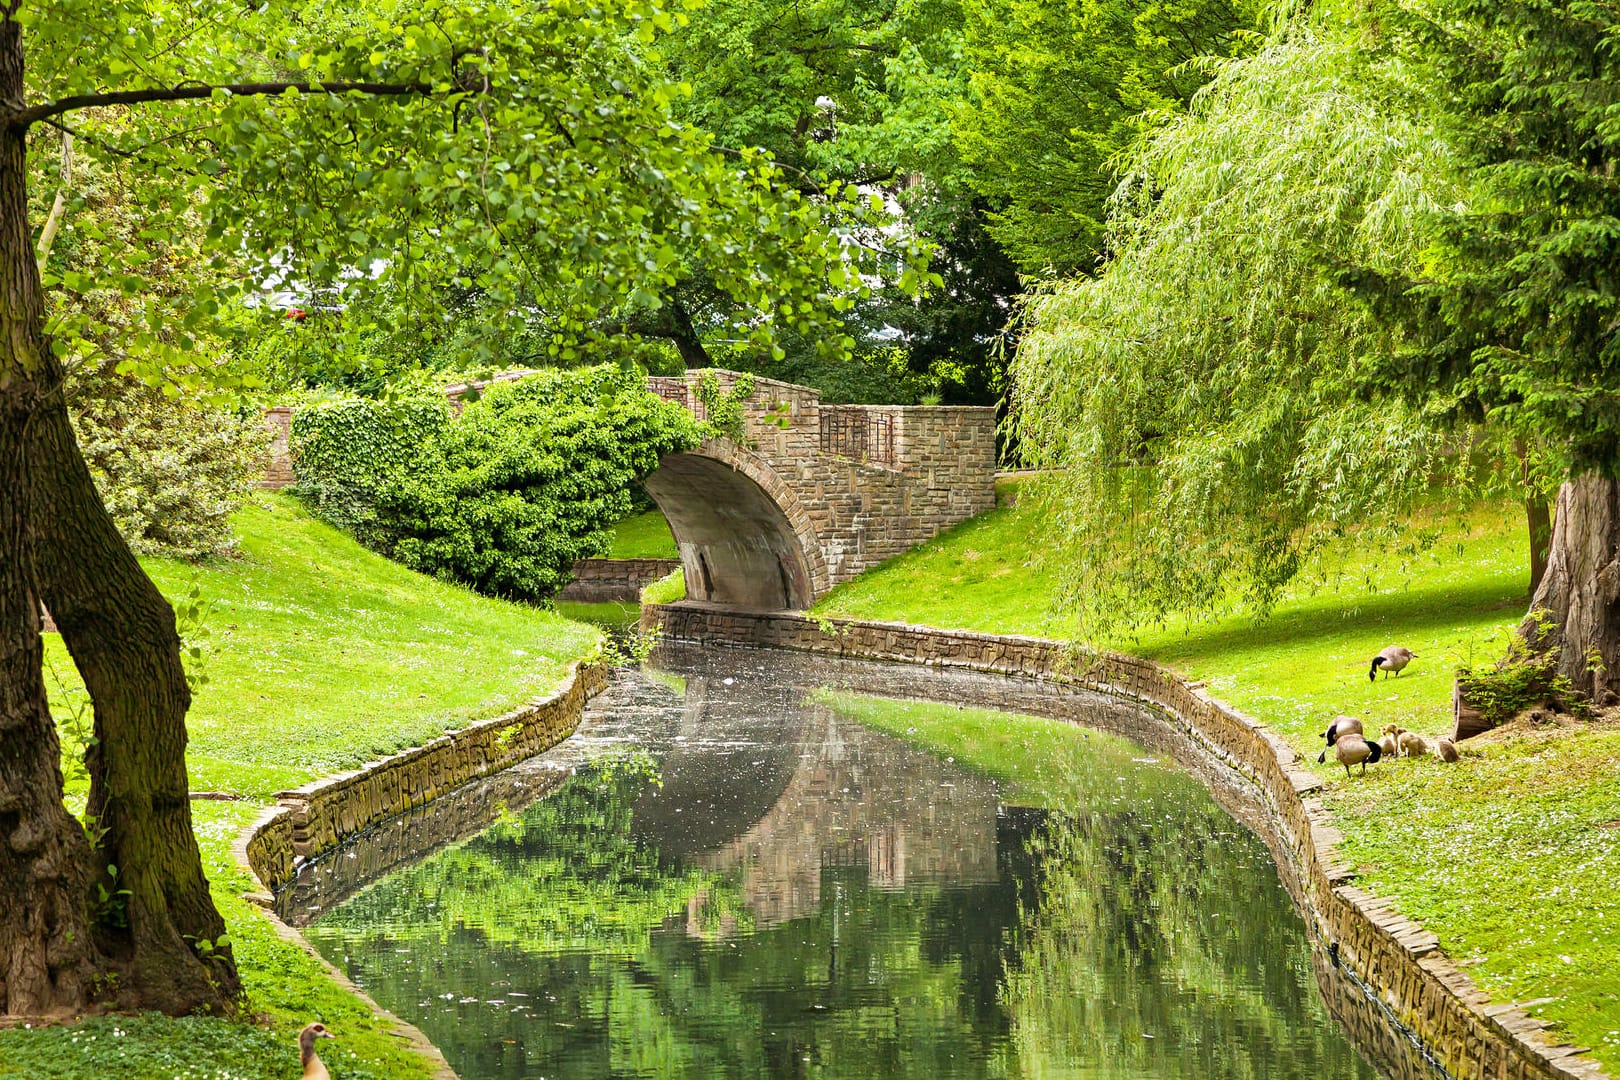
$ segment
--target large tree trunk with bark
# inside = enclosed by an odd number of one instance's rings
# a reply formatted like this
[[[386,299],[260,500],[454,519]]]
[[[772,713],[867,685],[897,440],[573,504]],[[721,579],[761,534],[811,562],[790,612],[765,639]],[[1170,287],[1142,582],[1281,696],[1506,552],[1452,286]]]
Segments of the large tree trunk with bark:
[[[1620,480],[1592,473],[1567,481],[1559,491],[1547,566],[1518,633],[1532,652],[1558,651],[1557,671],[1569,680],[1573,688],[1601,704],[1609,702],[1611,688],[1620,685]]]
[[[8,1013],[32,1014],[87,1005],[98,972],[121,1003],[179,1013],[231,1008],[240,988],[228,948],[212,948],[225,929],[210,898],[191,824],[184,756],[187,691],[172,609],[146,576],[109,518],[74,439],[62,392],[63,373],[43,334],[44,303],[27,216],[26,129],[7,124],[0,129],[0,543],[0,833],[0,1003]],[[98,743],[89,759],[94,848],[63,807],[58,745],[41,676],[39,601],[48,605],[91,695]],[[20,27],[10,18],[0,20],[0,109],[10,114],[23,106],[23,54]],[[109,901],[92,905],[92,884],[99,879]]]

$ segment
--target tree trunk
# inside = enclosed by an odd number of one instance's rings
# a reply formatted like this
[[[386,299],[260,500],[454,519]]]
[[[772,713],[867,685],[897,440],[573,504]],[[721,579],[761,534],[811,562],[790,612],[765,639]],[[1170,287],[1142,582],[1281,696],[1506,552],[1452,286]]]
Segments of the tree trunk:
[[[86,909],[90,849],[83,830],[64,807],[59,743],[43,686],[38,594],[25,556],[31,537],[29,508],[34,477],[20,449],[36,398],[29,371],[39,372],[45,355],[37,274],[27,222],[25,143],[21,132],[0,130],[0,1014],[39,1015],[70,1010],[84,1002],[95,958]],[[0,27],[0,108],[22,104],[21,51],[17,28],[9,21]]]
[[[672,299],[667,310],[668,317],[666,335],[675,345],[682,359],[684,367],[689,370],[713,367],[712,361],[697,333],[689,312],[679,300]]]
[[[1566,482],[1559,492],[1546,571],[1532,599],[1529,614],[1518,630],[1522,639],[1535,652],[1559,651],[1558,673],[1568,678],[1573,688],[1604,704],[1620,671],[1620,480],[1589,473]]]
[[[1528,531],[1530,574],[1529,595],[1535,596],[1545,575],[1550,552],[1552,533],[1552,523],[1547,500],[1539,495],[1533,493],[1526,496],[1526,512]]]
[[[177,1013],[230,1008],[240,988],[228,947],[201,957],[198,941],[216,942],[224,929],[207,889],[192,828],[184,760],[188,698],[172,610],[138,564],[107,514],[74,439],[62,392],[62,371],[43,335],[44,302],[27,219],[26,130],[8,125],[0,129],[0,414],[0,675],[0,926],[6,1011],[28,1013],[86,1004],[91,964],[117,977],[121,1003]],[[94,851],[62,805],[58,746],[42,686],[38,602],[47,604],[91,694],[98,742],[90,758],[91,790],[88,810],[99,842]],[[0,21],[0,111],[18,110],[24,101],[21,28],[7,17]],[[97,905],[95,928],[88,927],[89,885],[98,875],[111,901]]]

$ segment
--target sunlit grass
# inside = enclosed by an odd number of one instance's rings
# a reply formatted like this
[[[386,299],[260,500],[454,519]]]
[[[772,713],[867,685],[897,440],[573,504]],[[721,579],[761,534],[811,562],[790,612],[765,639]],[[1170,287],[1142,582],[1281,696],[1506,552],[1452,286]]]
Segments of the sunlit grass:
[[[612,546],[608,556],[613,559],[662,558],[674,559],[679,557],[677,546],[664,516],[656,509],[621,520],[615,527]]]

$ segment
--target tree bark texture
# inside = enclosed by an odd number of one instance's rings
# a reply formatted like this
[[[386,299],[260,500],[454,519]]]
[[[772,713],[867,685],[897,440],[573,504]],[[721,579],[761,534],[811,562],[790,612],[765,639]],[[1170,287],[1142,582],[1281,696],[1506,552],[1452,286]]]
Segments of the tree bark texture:
[[[1545,575],[1550,551],[1552,532],[1552,521],[1547,500],[1536,492],[1526,496],[1526,513],[1529,548],[1530,577],[1529,594],[1535,596]]]
[[[1558,495],[1547,568],[1530,604],[1530,612],[1518,631],[1528,646],[1538,652],[1559,650],[1558,673],[1568,678],[1573,688],[1604,704],[1609,690],[1620,682],[1620,480],[1590,473],[1565,482]]]
[[[188,697],[173,612],[117,533],[76,444],[62,392],[63,373],[44,336],[44,301],[27,215],[26,130],[0,127],[0,541],[0,815],[0,1005],[10,1014],[28,1014],[87,1005],[94,972],[109,976],[102,989],[119,989],[118,1002],[175,1013],[230,1008],[240,988],[228,948],[202,957],[197,941],[215,942],[225,929],[208,892],[192,828],[184,756]],[[41,600],[50,609],[90,693],[98,742],[89,759],[94,846],[63,806],[58,743],[46,703],[38,613]],[[0,108],[11,113],[23,102],[23,51],[20,27],[10,18],[0,20]],[[98,878],[111,900],[91,905]]]

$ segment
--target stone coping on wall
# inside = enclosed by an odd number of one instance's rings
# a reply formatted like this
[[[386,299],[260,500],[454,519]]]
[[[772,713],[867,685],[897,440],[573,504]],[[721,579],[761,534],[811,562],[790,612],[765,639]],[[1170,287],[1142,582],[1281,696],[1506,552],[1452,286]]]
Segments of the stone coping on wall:
[[[833,655],[956,667],[1061,682],[1132,698],[1161,709],[1182,733],[1251,782],[1268,805],[1279,846],[1293,864],[1308,924],[1330,959],[1360,981],[1392,1019],[1423,1042],[1432,1061],[1457,1080],[1606,1080],[1608,1074],[1580,1048],[1555,1041],[1540,1022],[1512,1003],[1493,1003],[1442,950],[1437,937],[1354,884],[1354,870],[1336,852],[1341,835],[1321,797],[1323,785],[1287,740],[1260,721],[1210,696],[1201,686],[1151,662],[1122,654],[1084,650],[1042,638],[935,629],[907,624],[812,618],[796,612],[755,612],[692,601],[643,607],[642,628],[673,640],[699,644],[778,648]]]
[[[496,773],[555,746],[575,730],[588,700],[605,689],[610,669],[599,661],[574,664],[561,688],[543,698],[355,769],[284,791],[239,836],[233,847],[234,858],[255,876],[262,888],[245,896],[261,907],[277,932],[318,958],[331,976],[362,999],[433,1065],[440,1080],[455,1080],[455,1074],[422,1032],[384,1009],[317,954],[304,939],[273,914],[274,894],[291,881],[300,867],[389,818],[422,806],[468,781]]]

